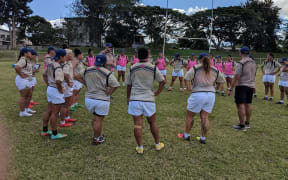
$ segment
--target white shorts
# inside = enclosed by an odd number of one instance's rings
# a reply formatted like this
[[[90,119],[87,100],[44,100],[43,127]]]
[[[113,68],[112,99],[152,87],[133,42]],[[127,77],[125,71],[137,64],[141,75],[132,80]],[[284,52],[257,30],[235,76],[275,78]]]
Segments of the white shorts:
[[[24,79],[22,78],[18,75],[17,74],[15,81],[16,86],[18,89],[20,91],[24,89],[27,89],[32,88],[32,81],[27,78]]]
[[[64,92],[64,96],[65,98],[70,97],[73,95],[73,87],[68,86],[68,85],[65,81],[64,85],[65,91]]]
[[[275,75],[264,75],[263,78],[263,82],[266,83],[275,83],[276,77]]]
[[[192,93],[190,97],[188,99],[187,104],[188,102],[187,109],[187,110],[194,113],[198,113],[202,111],[203,110],[206,112],[211,113],[213,109],[215,101],[215,93],[211,92],[201,92],[197,93]]]
[[[167,72],[166,70],[160,70],[161,74],[164,76],[166,76]]]
[[[122,67],[124,66],[117,65],[117,71],[125,71],[126,73],[126,66]]]
[[[83,86],[84,85],[80,82],[76,80],[73,80],[73,90],[80,90]]]
[[[288,87],[288,81],[282,81],[280,79],[278,85],[284,87]]]
[[[224,74],[224,77],[227,78],[232,78],[233,80],[234,76],[235,75],[228,75]]]
[[[37,81],[36,77],[32,77],[32,82],[31,80],[32,86],[33,87],[35,87],[37,85]]]
[[[57,90],[59,89],[49,86],[48,85],[47,92],[47,101],[50,103],[54,104],[58,105],[56,104],[61,104],[65,103],[64,94],[62,94]]]
[[[172,76],[173,77],[184,77],[184,71],[182,68],[179,72],[175,72],[173,69]]]
[[[99,100],[87,98],[85,98],[85,104],[89,112],[91,112],[95,115],[105,116],[109,114],[110,102],[108,101]]]
[[[146,117],[150,117],[156,113],[156,104],[153,102],[134,101],[130,101],[129,104],[128,110],[128,114],[129,114],[133,116],[139,116],[144,115]]]

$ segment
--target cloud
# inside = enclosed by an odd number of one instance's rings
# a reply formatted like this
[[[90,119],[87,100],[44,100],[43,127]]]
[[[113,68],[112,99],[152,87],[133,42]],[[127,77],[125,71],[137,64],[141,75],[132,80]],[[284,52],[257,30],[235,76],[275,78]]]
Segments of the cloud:
[[[186,12],[186,14],[190,15],[194,14],[198,12],[207,10],[209,8],[201,8],[203,7],[199,8],[198,6],[195,6],[195,8],[190,7]]]
[[[287,0],[274,0],[275,4],[276,5],[281,8],[280,15],[284,17],[288,18],[288,4]]]
[[[197,6],[193,7],[191,7],[186,10],[184,9],[180,9],[174,8],[171,10],[177,11],[183,14],[191,15],[196,13],[200,11],[204,11],[208,9],[209,8],[201,8],[203,7],[200,8]]]

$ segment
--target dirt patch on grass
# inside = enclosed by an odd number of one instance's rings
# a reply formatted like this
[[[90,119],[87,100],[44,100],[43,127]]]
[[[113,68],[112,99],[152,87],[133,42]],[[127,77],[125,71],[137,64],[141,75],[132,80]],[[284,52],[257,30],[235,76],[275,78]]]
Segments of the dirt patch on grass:
[[[0,115],[0,180],[4,180],[8,179],[8,173],[10,161],[10,147],[8,141],[8,132],[7,127],[4,125],[3,120],[3,119]]]

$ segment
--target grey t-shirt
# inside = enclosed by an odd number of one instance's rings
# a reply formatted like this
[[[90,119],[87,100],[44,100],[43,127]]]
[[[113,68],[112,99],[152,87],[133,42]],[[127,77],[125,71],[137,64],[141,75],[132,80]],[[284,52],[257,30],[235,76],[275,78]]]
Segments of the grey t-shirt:
[[[236,65],[235,71],[235,75],[240,75],[240,77],[238,81],[238,85],[236,86],[247,86],[251,88],[254,88],[255,86],[255,81],[257,69],[257,67],[256,62],[249,58],[247,58],[240,60]]]
[[[281,69],[280,73],[280,77],[279,80],[287,82],[288,80],[288,72],[283,72],[283,71],[285,67],[285,64]]]
[[[281,64],[279,62],[272,60],[274,61],[266,61],[260,66],[264,68],[264,72],[266,75],[270,75],[270,74],[274,73],[276,68],[281,68]]]
[[[138,63],[134,64],[136,65],[131,66],[130,70],[126,79],[127,85],[131,85],[132,86],[130,98],[130,101],[136,101],[153,102],[155,101],[154,92],[154,82],[155,80],[159,82],[161,82],[165,80],[158,68],[157,68],[149,62],[145,62],[141,63],[142,62]]]
[[[177,60],[175,59],[172,61],[174,65],[174,67],[173,71],[177,73],[181,71],[184,65],[187,65],[187,62],[183,59]]]

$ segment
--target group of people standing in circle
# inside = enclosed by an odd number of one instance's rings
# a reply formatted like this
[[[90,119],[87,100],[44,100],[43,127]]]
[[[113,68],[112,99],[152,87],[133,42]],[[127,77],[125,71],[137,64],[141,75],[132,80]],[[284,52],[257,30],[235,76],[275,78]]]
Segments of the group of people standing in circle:
[[[109,113],[112,96],[119,86],[122,79],[122,86],[127,86],[127,94],[128,114],[132,115],[134,122],[134,134],[137,144],[136,150],[137,154],[143,154],[142,130],[143,116],[147,117],[155,143],[155,148],[158,152],[165,147],[164,143],[160,142],[159,132],[156,121],[156,111],[155,96],[159,95],[165,87],[167,72],[166,67],[169,65],[173,66],[172,79],[167,91],[172,91],[174,83],[178,77],[180,81],[180,91],[188,90],[192,93],[187,102],[186,120],[184,133],[179,133],[177,137],[190,141],[190,131],[193,125],[194,116],[200,112],[201,124],[201,136],[197,138],[201,144],[205,144],[207,133],[209,129],[209,115],[213,109],[215,101],[215,94],[221,89],[221,95],[225,96],[224,83],[227,82],[227,94],[231,95],[235,86],[235,102],[238,108],[239,124],[232,127],[237,130],[247,130],[250,126],[252,97],[254,92],[257,66],[250,54],[250,48],[242,47],[240,51],[240,61],[236,64],[229,55],[224,63],[221,56],[217,56],[215,61],[212,54],[202,53],[196,59],[196,54],[192,53],[188,61],[184,60],[177,52],[171,62],[160,53],[154,63],[150,51],[145,48],[139,48],[135,56],[131,57],[131,67],[127,68],[129,60],[123,49],[118,57],[114,57],[111,43],[107,43],[105,49],[95,56],[90,48],[86,59],[81,51],[77,48],[73,51],[67,48],[57,49],[49,47],[43,63],[44,67],[43,78],[47,86],[46,94],[48,106],[43,118],[43,128],[40,136],[50,136],[51,140],[65,138],[67,134],[57,133],[58,117],[60,117],[60,127],[69,127],[78,120],[70,118],[69,112],[83,106],[78,103],[79,94],[82,86],[86,85],[85,102],[86,108],[94,115],[92,125],[94,134],[92,144],[96,145],[104,143],[106,139],[102,132],[103,120]],[[32,89],[35,75],[40,69],[37,52],[24,47],[20,52],[19,61],[14,65],[17,76],[15,81],[20,94],[20,117],[32,116],[36,112],[29,108],[32,96]],[[286,79],[288,69],[286,64],[281,70],[281,85],[285,85],[284,90],[287,94],[286,84],[288,79]],[[158,89],[154,92],[154,80],[159,83]],[[269,58],[263,66],[264,72],[270,62]],[[115,69],[118,73],[118,79],[114,74]],[[282,61],[288,65],[287,58]],[[183,68],[187,68],[186,76]],[[51,131],[48,130],[49,122]]]

